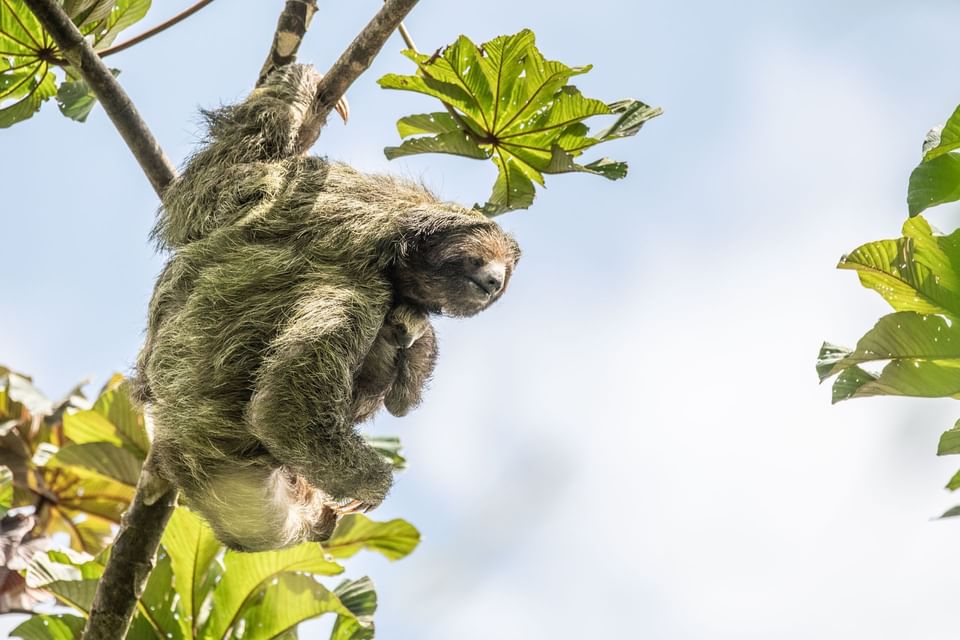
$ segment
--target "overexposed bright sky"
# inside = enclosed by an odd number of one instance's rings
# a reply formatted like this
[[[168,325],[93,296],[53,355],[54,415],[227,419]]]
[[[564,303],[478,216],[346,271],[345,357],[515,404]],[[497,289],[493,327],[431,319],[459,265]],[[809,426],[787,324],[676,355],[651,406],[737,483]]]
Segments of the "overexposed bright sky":
[[[818,387],[813,364],[822,339],[850,345],[887,309],[881,299],[833,267],[841,254],[868,240],[896,236],[906,214],[905,185],[927,129],[945,119],[960,100],[954,50],[960,7],[948,2],[784,1],[735,3],[602,0],[567,2],[485,0],[477,5],[423,0],[407,23],[422,50],[433,50],[464,33],[478,41],[530,27],[547,57],[596,67],[575,82],[589,97],[637,97],[666,110],[637,136],[600,152],[631,163],[631,177],[614,184],[592,176],[554,176],[531,210],[502,217],[525,251],[508,295],[491,310],[466,321],[439,320],[441,363],[422,409],[404,419],[379,418],[372,429],[403,436],[410,465],[376,518],[405,517],[422,529],[423,543],[413,555],[397,564],[366,556],[348,566],[350,576],[371,575],[379,587],[378,636],[389,640],[635,638],[674,640],[943,639],[957,637],[955,575],[960,562],[960,523],[931,519],[955,503],[942,488],[957,463],[935,457],[937,438],[960,414],[952,402],[881,398],[831,406],[829,387]],[[36,119],[0,132],[4,301],[0,321],[0,363],[29,373],[53,397],[90,375],[92,393],[112,371],[130,369],[141,338],[152,282],[163,261],[146,242],[157,199],[100,109],[82,126],[64,119],[50,103]],[[268,46],[281,0],[219,0],[182,26],[109,60],[171,157],[180,164],[200,137],[197,109],[239,99],[251,88]],[[485,199],[494,178],[493,166],[458,158],[423,157],[387,163],[381,149],[398,141],[393,122],[403,115],[436,109],[427,97],[380,91],[374,81],[384,73],[411,71],[397,37],[351,91],[352,123],[332,122],[314,150],[370,171],[395,171],[424,181],[445,197],[471,203]],[[381,3],[323,1],[300,58],[325,68]],[[948,231],[960,223],[955,207],[931,211],[931,223]],[[144,24],[157,23],[189,2],[159,2]],[[320,623],[301,635],[320,638]]]

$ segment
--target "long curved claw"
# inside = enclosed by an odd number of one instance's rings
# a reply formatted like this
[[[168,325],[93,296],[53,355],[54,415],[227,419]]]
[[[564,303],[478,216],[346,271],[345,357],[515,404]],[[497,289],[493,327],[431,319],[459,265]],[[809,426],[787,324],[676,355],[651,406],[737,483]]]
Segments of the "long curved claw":
[[[334,107],[336,111],[340,116],[346,125],[349,119],[350,109],[346,96],[342,96],[338,101]]]

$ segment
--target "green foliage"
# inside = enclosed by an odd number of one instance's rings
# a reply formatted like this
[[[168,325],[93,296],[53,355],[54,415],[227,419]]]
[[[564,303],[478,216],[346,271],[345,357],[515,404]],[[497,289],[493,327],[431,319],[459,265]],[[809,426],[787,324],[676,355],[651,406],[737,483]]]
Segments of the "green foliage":
[[[443,153],[494,161],[499,174],[487,203],[475,206],[489,216],[529,207],[535,197],[535,183],[544,186],[544,174],[579,172],[594,174],[614,180],[626,176],[627,164],[603,158],[582,165],[576,159],[586,150],[602,142],[635,135],[646,121],[662,112],[635,99],[608,103],[584,97],[568,80],[589,71],[591,66],[573,67],[545,59],[535,46],[534,34],[526,29],[515,35],[502,36],[478,46],[465,36],[431,56],[408,50],[403,54],[417,64],[417,75],[388,74],[378,81],[383,88],[419,92],[439,99],[447,111],[407,116],[396,123],[401,138],[408,138],[399,146],[384,149],[388,159],[420,153]],[[585,121],[593,116],[615,115],[612,125],[591,137]]]
[[[63,114],[75,120],[84,121],[94,105],[96,100],[85,83],[70,69],[56,45],[36,19],[23,0],[0,0],[0,106],[0,127],[6,127],[31,117],[37,112],[43,102],[55,96]],[[95,50],[102,51],[109,47],[120,32],[140,20],[151,6],[151,0],[65,0],[63,4],[65,10],[79,29],[88,39]],[[66,72],[58,87],[53,71],[55,66],[65,66]]]
[[[340,574],[345,569],[331,558],[344,558],[363,547],[379,551],[393,560],[412,552],[420,535],[410,525],[398,520],[379,524],[362,517],[363,524],[335,534],[329,545],[307,544],[272,552],[242,553],[222,549],[202,519],[183,508],[177,508],[164,534],[157,562],[138,605],[128,640],[151,640],[159,638],[219,640],[224,639],[296,638],[296,627],[302,622],[330,612],[338,617],[332,639],[371,638],[377,599],[371,579],[347,580],[332,590],[317,581],[320,577]],[[52,551],[36,556],[27,571],[30,585],[48,590],[63,604],[77,610],[80,615],[44,625],[33,618],[14,630],[14,636],[47,640],[79,637],[69,634],[82,627],[82,617],[87,615],[95,593],[97,579],[103,572],[104,560],[73,552]]]
[[[928,133],[921,164],[911,174],[908,191],[909,219],[903,224],[903,237],[866,243],[842,258],[837,268],[856,270],[862,285],[879,293],[895,311],[881,318],[858,342],[854,350],[824,342],[817,363],[817,372],[822,382],[836,375],[832,389],[834,402],[860,397],[879,395],[960,398],[960,229],[945,235],[937,233],[919,213],[932,206],[960,200],[960,112],[959,106],[944,126]],[[939,456],[960,454],[960,427],[959,423],[942,435],[937,452]],[[952,491],[960,488],[959,471],[945,485]],[[960,507],[954,507],[941,517],[960,516]]]
[[[0,466],[0,517],[4,516],[11,507],[13,503],[13,475],[9,468]]]
[[[35,537],[48,537],[57,531],[69,534],[72,547],[35,554],[26,572],[26,586],[49,593],[78,615],[36,615],[15,629],[14,636],[34,640],[61,640],[78,638],[105,565],[120,516],[132,499],[140,469],[150,444],[142,413],[130,399],[127,382],[119,374],[112,377],[92,404],[83,398],[79,387],[60,403],[50,402],[27,377],[0,366],[0,466],[0,493],[0,517],[11,507],[35,507]],[[336,614],[333,640],[361,640],[372,637],[376,595],[370,578],[343,581],[334,589],[317,581],[322,577],[343,574],[344,566],[338,562],[366,549],[396,561],[412,552],[419,542],[419,531],[403,520],[376,522],[360,514],[345,516],[326,545],[313,543],[264,553],[239,553],[223,549],[205,522],[187,509],[177,508],[164,532],[156,565],[149,578],[128,636],[132,640],[163,638],[216,640],[225,639],[297,638],[297,624],[324,614]],[[397,437],[370,438],[372,444],[399,468],[403,462]],[[29,490],[16,492],[18,484]]]

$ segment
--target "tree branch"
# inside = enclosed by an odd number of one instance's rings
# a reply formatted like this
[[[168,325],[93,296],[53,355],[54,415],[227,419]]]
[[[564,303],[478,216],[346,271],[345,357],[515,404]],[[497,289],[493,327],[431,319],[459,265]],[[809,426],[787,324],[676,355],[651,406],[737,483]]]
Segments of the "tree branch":
[[[130,149],[159,196],[176,175],[175,170],[130,99],[112,74],[66,14],[57,0],[24,0],[26,4],[51,36],[66,59],[80,74],[93,91]]]
[[[381,9],[354,40],[324,76],[318,87],[315,108],[321,118],[326,117],[337,102],[346,92],[349,87],[370,65],[389,37],[419,0],[387,0]]]
[[[154,560],[163,532],[175,506],[177,491],[154,471],[152,456],[148,455],[142,470],[133,502],[123,516],[121,529],[111,548],[110,557],[104,572],[98,583],[94,600],[82,636],[82,640],[117,640],[125,637],[138,602],[154,564]]]
[[[261,85],[269,74],[275,69],[295,61],[297,52],[314,14],[317,10],[316,0],[287,0],[283,11],[279,17],[270,52],[260,71],[257,82],[257,86]]]

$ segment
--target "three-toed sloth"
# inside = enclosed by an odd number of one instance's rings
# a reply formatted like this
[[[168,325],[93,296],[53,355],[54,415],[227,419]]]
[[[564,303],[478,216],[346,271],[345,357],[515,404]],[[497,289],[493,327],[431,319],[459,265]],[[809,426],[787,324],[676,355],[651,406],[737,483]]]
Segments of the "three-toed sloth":
[[[138,360],[134,391],[148,406],[154,425],[153,454],[161,474],[184,493],[190,505],[208,520],[220,540],[232,548],[250,550],[274,549],[306,540],[325,540],[332,530],[328,502],[353,500],[369,508],[381,503],[392,483],[391,466],[358,434],[356,426],[384,405],[397,416],[416,405],[436,358],[436,342],[428,315],[472,316],[496,301],[506,288],[520,253],[516,242],[495,223],[474,210],[440,200],[420,185],[393,177],[362,173],[348,166],[305,154],[323,126],[313,111],[319,74],[309,66],[291,65],[274,73],[242,103],[209,112],[209,138],[163,195],[163,208],[154,232],[159,245],[171,252],[151,299],[146,339]]]

